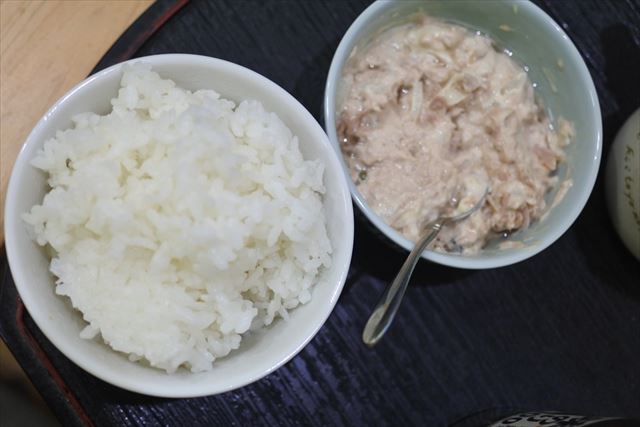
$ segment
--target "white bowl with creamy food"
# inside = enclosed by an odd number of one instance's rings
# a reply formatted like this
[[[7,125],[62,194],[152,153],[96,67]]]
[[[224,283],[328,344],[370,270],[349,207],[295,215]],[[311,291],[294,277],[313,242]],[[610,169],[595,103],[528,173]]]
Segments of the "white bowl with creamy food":
[[[325,128],[335,149],[340,151],[354,201],[371,222],[393,241],[408,251],[421,232],[420,226],[448,210],[455,197],[463,208],[474,203],[488,186],[491,191],[483,208],[467,220],[441,232],[439,239],[422,257],[438,263],[463,268],[492,268],[520,262],[546,248],[567,230],[583,208],[594,185],[600,161],[602,129],[599,105],[595,88],[580,54],[560,27],[533,3],[517,1],[487,2],[434,0],[417,2],[377,1],[359,16],[346,33],[337,50],[329,72],[324,100]]]
[[[45,115],[30,134],[13,168],[6,201],[5,230],[8,260],[17,289],[29,313],[43,333],[66,356],[88,372],[116,386],[144,394],[167,397],[192,397],[219,393],[248,384],[272,372],[298,353],[320,329],[339,297],[349,267],[353,237],[352,205],[339,160],[318,123],[300,103],[271,81],[250,70],[222,60],[194,55],[171,54],[146,57],[113,66],[86,79],[61,98]]]

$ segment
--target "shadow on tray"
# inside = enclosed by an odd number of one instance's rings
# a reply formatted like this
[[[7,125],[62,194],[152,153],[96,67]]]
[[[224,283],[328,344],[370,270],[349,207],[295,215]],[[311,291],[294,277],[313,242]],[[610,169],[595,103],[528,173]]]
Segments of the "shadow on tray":
[[[622,24],[617,24],[605,29],[600,35],[603,54],[605,58],[605,88],[616,103],[614,111],[610,112],[603,118],[604,138],[602,159],[597,181],[589,201],[575,224],[579,248],[586,258],[588,267],[603,282],[629,297],[640,301],[640,286],[632,281],[632,275],[622,273],[636,270],[636,278],[640,273],[640,266],[619,239],[611,223],[606,209],[605,190],[605,175],[608,152],[617,132],[634,110],[640,107],[640,85],[637,80],[640,75],[640,46],[634,42],[632,33],[628,27]],[[603,256],[606,252],[610,256]]]
[[[394,243],[374,227],[354,205],[355,227],[354,246],[350,270],[344,292],[348,292],[351,286],[363,276],[370,276],[385,283],[390,283],[394,279],[407,257],[408,252]],[[458,269],[437,264],[424,260],[420,260],[414,271],[410,286],[434,286],[445,285],[460,281],[476,272],[472,270]]]

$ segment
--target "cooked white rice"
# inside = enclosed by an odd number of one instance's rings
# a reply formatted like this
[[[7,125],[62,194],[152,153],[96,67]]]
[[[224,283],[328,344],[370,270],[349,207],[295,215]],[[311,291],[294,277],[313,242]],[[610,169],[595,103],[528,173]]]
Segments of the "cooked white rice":
[[[276,317],[288,318],[287,311],[307,302],[322,270],[330,266],[331,246],[326,232],[322,201],[324,165],[319,161],[304,160],[298,147],[298,140],[276,114],[267,112],[258,101],[242,101],[238,106],[211,90],[185,91],[140,63],[125,69],[117,99],[112,100],[113,111],[105,116],[85,112],[73,118],[73,128],[58,132],[33,159],[32,165],[48,173],[51,190],[23,219],[33,228],[38,244],[54,249],[50,269],[56,277],[56,294],[69,297],[88,324],[80,336],[89,339],[99,336],[113,349],[128,354],[131,361],[144,359],[151,365],[173,373],[180,365],[195,371],[211,370],[213,361],[239,347],[243,333],[271,324]]]

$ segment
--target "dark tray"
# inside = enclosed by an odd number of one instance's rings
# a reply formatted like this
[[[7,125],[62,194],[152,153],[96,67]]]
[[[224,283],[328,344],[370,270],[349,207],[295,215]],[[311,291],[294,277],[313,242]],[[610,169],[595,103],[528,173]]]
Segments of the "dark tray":
[[[602,172],[586,208],[571,229],[548,249],[530,260],[505,268],[483,271],[463,271],[420,262],[401,311],[387,337],[372,351],[360,343],[361,330],[382,288],[391,280],[405,257],[357,216],[354,255],[348,282],[333,313],[313,341],[287,365],[252,385],[222,395],[193,399],[170,400],[141,396],[111,386],[80,370],[50,344],[30,319],[18,297],[3,255],[0,294],[0,334],[64,425],[324,425],[448,425],[465,418],[459,425],[474,425],[510,408],[565,411],[586,414],[640,416],[640,264],[625,250],[614,231],[606,214]],[[324,85],[331,58],[344,32],[370,0],[301,1],[159,1],[140,17],[98,64],[94,71],[131,57],[173,52],[209,55],[244,65],[270,78],[298,98],[320,122]],[[604,164],[609,145],[625,118],[640,105],[640,2],[636,0],[539,0],[535,1],[564,27],[583,55],[596,84],[604,118]]]

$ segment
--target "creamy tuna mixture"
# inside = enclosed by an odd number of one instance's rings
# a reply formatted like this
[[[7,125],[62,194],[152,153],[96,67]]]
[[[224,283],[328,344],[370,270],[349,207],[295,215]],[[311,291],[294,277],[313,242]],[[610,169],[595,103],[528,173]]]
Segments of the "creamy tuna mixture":
[[[450,210],[453,203],[461,211],[478,201],[488,185],[490,192],[483,207],[468,219],[442,230],[434,245],[437,250],[471,252],[479,251],[490,238],[526,227],[545,212],[545,194],[558,182],[554,172],[564,157],[563,148],[573,136],[572,124],[560,119],[554,131],[540,104],[536,103],[533,87],[524,68],[510,58],[510,53],[494,50],[491,39],[458,26],[421,16],[416,21],[384,31],[362,50],[353,52],[344,71],[344,100],[339,113],[338,132],[343,152],[348,162],[353,180],[371,208],[389,224],[411,240],[417,240],[425,223]]]

